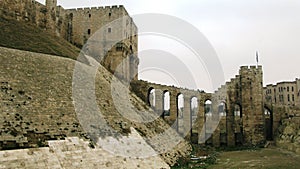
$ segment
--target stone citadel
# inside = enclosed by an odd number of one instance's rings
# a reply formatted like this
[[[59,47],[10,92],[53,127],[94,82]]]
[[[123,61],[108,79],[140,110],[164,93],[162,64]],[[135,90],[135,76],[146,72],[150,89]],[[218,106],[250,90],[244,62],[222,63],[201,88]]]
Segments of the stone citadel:
[[[190,113],[191,107],[189,103],[192,98],[196,96],[198,104],[196,115],[201,118],[197,119],[198,129],[202,129],[203,125],[207,116],[204,107],[207,100],[213,101],[212,112],[227,112],[220,117],[214,114],[212,118],[221,118],[219,126],[214,132],[210,131],[206,131],[207,135],[212,135],[209,140],[215,146],[225,145],[248,144],[256,144],[263,143],[266,139],[265,112],[264,107],[271,105],[277,106],[290,105],[296,106],[300,104],[299,93],[300,83],[298,79],[293,83],[278,83],[279,89],[272,100],[271,92],[276,92],[277,87],[273,85],[269,85],[265,88],[262,87],[262,67],[241,67],[239,75],[232,79],[220,88],[214,93],[204,93],[193,91],[187,91],[188,94],[180,93],[178,88],[174,88],[166,86],[137,80],[138,65],[137,48],[137,28],[133,21],[129,16],[127,10],[122,6],[113,6],[86,8],[65,9],[61,6],[57,6],[57,0],[46,0],[46,5],[42,5],[34,0],[13,1],[5,0],[0,2],[1,15],[9,16],[21,21],[30,22],[48,31],[52,32],[57,36],[63,37],[71,43],[79,47],[89,48],[89,54],[94,55],[93,57],[105,57],[101,62],[106,68],[119,77],[128,81],[132,79],[133,89],[144,101],[149,103],[149,96],[150,89],[157,89],[155,104],[155,110],[163,114],[164,110],[164,93],[168,92],[170,95],[170,108],[168,115],[162,115],[169,124],[173,124],[178,116],[179,109],[177,104],[178,95],[182,94],[185,100],[182,118],[186,121],[180,125],[189,128],[185,125],[191,123]],[[89,40],[100,28],[104,37],[97,38],[98,42]],[[106,25],[118,19],[118,24],[110,27]],[[105,44],[96,46],[98,49],[88,47],[100,42]],[[198,135],[198,141],[207,137]],[[285,91],[291,94],[279,94]]]
[[[62,37],[71,43],[80,48],[84,46],[87,52],[96,45],[97,49],[92,55],[101,62],[107,69],[126,80],[137,79],[137,67],[139,61],[136,54],[138,46],[137,35],[137,28],[133,21],[126,10],[122,5],[118,6],[111,6],[87,8],[65,9],[61,6],[57,6],[57,0],[46,0],[46,6],[34,0],[17,0],[13,1],[9,0],[2,0],[0,3],[0,15],[10,17],[20,21],[23,21],[34,24],[41,28],[58,36]],[[97,34],[90,40],[87,45],[88,39],[92,37],[93,34]],[[122,63],[122,67],[117,68],[117,67]],[[121,72],[116,72],[117,69]]]
[[[137,79],[139,59],[137,55],[138,43],[137,33],[138,29],[123,6],[76,9],[65,9],[57,4],[57,0],[47,0],[45,6],[33,0],[2,0],[0,4],[0,14],[20,21],[29,22],[56,35],[64,38],[74,45],[84,48],[87,54],[100,61],[105,68],[122,80],[130,81],[130,89],[166,122],[180,134],[189,133],[186,137],[187,141],[200,144],[208,144],[216,147],[225,146],[253,146],[263,145],[266,141],[273,140],[280,130],[280,125],[286,121],[300,116],[299,110],[300,100],[299,92],[300,88],[300,82],[297,78],[295,82],[282,82],[275,85],[268,85],[263,88],[263,73],[262,66],[240,66],[239,74],[232,78],[213,93],[207,93],[197,90],[192,90],[152,83]],[[1,87],[1,97],[4,101],[1,108],[12,106],[20,108],[20,112],[16,111],[14,115],[5,117],[3,121],[0,145],[0,149],[9,149],[44,146],[43,140],[62,139],[67,136],[86,136],[73,114],[74,109],[69,95],[55,96],[51,91],[56,91],[55,85],[48,87],[52,90],[42,93],[24,91],[31,86],[26,86],[24,90],[14,90],[23,86],[14,81],[6,82],[6,78],[2,78]],[[108,99],[100,103],[105,110],[111,103]],[[29,110],[37,114],[37,117],[25,117]],[[123,121],[111,117],[114,124],[122,125]],[[43,108],[40,102],[52,105],[51,109]],[[106,26],[118,18],[117,26]],[[62,86],[67,84],[54,76],[52,80],[58,80]],[[39,80],[51,83],[47,78],[41,76]],[[42,124],[38,119],[53,119]],[[166,95],[169,95],[169,101],[170,105],[166,107]],[[58,89],[69,94],[70,89]],[[300,152],[296,144],[291,149]],[[66,81],[71,83],[69,77],[63,77]],[[179,105],[179,99],[183,99],[183,105]],[[48,99],[34,100],[36,98],[46,98],[49,94]],[[60,97],[61,102],[52,101]],[[286,145],[280,139],[278,144]],[[169,127],[160,122],[161,127]],[[147,129],[140,127],[140,131],[146,131]],[[101,36],[93,39],[94,34]],[[35,106],[42,108],[34,111]],[[2,73],[2,77],[11,78]],[[290,140],[293,144],[296,137]],[[9,112],[10,108],[2,111]],[[64,70],[56,70],[57,73]],[[16,64],[14,61],[9,64]],[[72,77],[69,71],[68,76]],[[15,120],[19,122],[11,123]],[[61,66],[61,63],[55,63]],[[36,138],[36,140],[29,139]]]

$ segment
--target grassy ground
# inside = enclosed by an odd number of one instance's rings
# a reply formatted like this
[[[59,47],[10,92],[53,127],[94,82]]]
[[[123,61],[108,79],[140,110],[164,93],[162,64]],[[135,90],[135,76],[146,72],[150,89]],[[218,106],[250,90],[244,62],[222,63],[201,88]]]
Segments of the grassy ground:
[[[225,152],[221,152],[218,157],[217,160],[217,164],[213,165],[211,165],[207,168],[212,169],[222,169],[226,168],[237,169],[241,168],[245,169],[249,168],[253,168],[258,169],[256,168],[269,169],[282,169],[280,168],[289,169],[298,169],[300,166],[300,156],[290,152],[277,148],[273,147],[275,148],[271,148],[252,150],[235,151]]]
[[[197,162],[189,159],[190,158],[180,159],[179,162],[171,169],[186,169],[190,168],[197,169],[258,169],[299,169],[300,163],[300,155],[278,148],[274,147],[268,148],[248,148],[246,147],[239,149],[214,150],[213,148],[197,147],[193,146],[194,150],[192,154],[199,156],[208,156],[209,158]]]
[[[34,25],[27,23],[23,22],[19,22],[11,19],[0,17],[0,46],[29,51],[41,53],[50,54],[67,57],[69,58],[76,59],[78,55],[80,50],[76,47],[72,45],[62,38],[59,38],[41,29]]]

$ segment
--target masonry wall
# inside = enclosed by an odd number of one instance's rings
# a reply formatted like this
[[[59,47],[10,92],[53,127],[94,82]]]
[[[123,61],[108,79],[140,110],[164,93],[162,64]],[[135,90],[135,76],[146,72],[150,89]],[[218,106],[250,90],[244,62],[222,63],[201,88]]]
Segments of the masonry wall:
[[[175,123],[178,133],[186,132],[189,125],[193,118],[191,114],[190,99],[195,96],[198,98],[199,103],[198,115],[196,125],[198,133],[198,143],[202,143],[211,144],[216,147],[222,146],[251,145],[258,145],[265,142],[265,124],[263,104],[262,70],[261,66],[258,67],[252,66],[242,66],[238,74],[228,82],[220,87],[216,92],[212,94],[169,86],[155,84],[143,81],[136,81],[131,83],[132,90],[147,103],[149,103],[149,93],[151,89],[155,89],[155,105],[153,108],[171,125]],[[163,116],[163,93],[167,91],[170,92],[170,116]],[[178,95],[182,93],[184,97],[183,118],[183,124],[180,123],[180,110],[178,106]],[[212,110],[209,112],[205,112],[205,103],[208,99],[212,102]]]
[[[106,68],[117,74],[121,78],[127,81],[133,79],[137,80],[137,77],[139,60],[137,56],[138,43],[137,28],[131,17],[123,6],[111,6],[101,7],[70,9],[65,9],[61,6],[57,6],[57,0],[46,0],[46,5],[42,5],[34,0],[4,0],[0,2],[0,15],[21,21],[32,23],[45,30],[52,33],[57,36],[63,37],[71,43],[82,49],[87,54],[102,62]],[[123,52],[113,52],[120,48],[116,45],[121,42]]]
[[[262,68],[260,65],[257,69],[254,65],[249,68],[247,67],[241,67],[240,72],[241,77],[242,101],[242,108],[243,114],[242,118],[243,122],[243,127],[244,143],[249,145],[252,144],[262,144],[265,140],[265,127],[263,103],[263,89],[262,76],[263,76],[262,72]]]
[[[186,116],[192,119],[190,112],[190,101],[193,96],[197,96],[199,106],[197,119],[198,135],[198,143],[203,143],[203,139],[208,144],[218,147],[222,145],[229,146],[244,145],[248,146],[261,144],[265,142],[265,123],[263,106],[262,79],[262,67],[249,66],[244,66],[240,68],[239,75],[237,75],[224,85],[223,85],[213,94],[190,90],[177,88],[173,86],[168,86],[155,84],[143,81],[136,81],[131,83],[132,90],[146,102],[150,104],[149,100],[149,93],[151,89],[155,89],[155,107],[153,107],[158,113],[160,116],[163,112],[163,92],[170,91],[170,116],[161,116],[171,125],[176,123],[178,133],[186,131],[184,126],[189,126],[189,119],[184,117]],[[178,104],[178,97],[179,93],[184,95],[183,120],[183,125],[181,125]],[[204,105],[207,100],[211,100],[212,104],[212,110],[207,114]]]
[[[38,4],[35,0],[1,0],[0,3],[0,12],[1,16],[4,16],[14,18],[17,20],[21,21],[26,21],[34,23],[36,23],[36,17],[38,9],[37,9],[39,5],[35,5]]]
[[[170,165],[175,165],[177,158],[188,156],[191,150],[189,143],[183,140],[168,151],[162,150],[165,147],[169,147],[169,142],[165,141],[167,139],[174,139],[170,142],[175,142],[179,138],[174,130],[170,130],[161,137],[156,137],[165,129],[169,129],[169,125],[166,122],[159,118],[151,122],[144,122],[132,120],[133,119],[146,119],[154,114],[144,102],[128,90],[128,88],[119,82],[112,88],[114,76],[106,70],[103,66],[99,66],[95,81],[81,85],[77,83],[72,82],[75,64],[81,65],[82,70],[91,70],[90,66],[70,59],[48,55],[5,48],[0,48],[0,101],[0,150],[5,149],[12,149],[40,147],[44,147],[47,140],[58,140],[67,137],[93,138],[94,142],[98,137],[105,138],[111,136],[117,138],[121,138],[115,134],[127,135],[129,127],[134,127],[145,140],[152,140],[149,144],[157,150],[162,151],[161,157]],[[73,98],[77,96],[72,95],[73,85],[77,85],[80,96],[89,95],[89,87],[91,83],[96,85],[95,94],[96,100],[89,96],[85,100],[87,104],[81,104],[81,102]],[[87,113],[94,111],[89,104],[95,101],[102,115],[101,119],[95,117],[87,116],[88,121],[82,120],[86,117],[81,117],[77,110],[82,110]],[[129,98],[119,93],[119,97],[116,102],[113,98],[113,93],[116,89],[129,94]],[[128,106],[126,99],[132,101],[133,106]],[[103,118],[107,125],[102,123],[96,124]],[[165,143],[166,145],[157,146],[158,143]],[[125,116],[123,113],[130,115],[132,119]],[[146,113],[136,113],[139,110]],[[85,76],[79,76],[84,79]]]
[[[71,9],[65,10],[65,16],[67,19],[67,29],[66,36],[69,41],[79,47],[84,46],[84,50],[88,55],[92,56],[103,64],[106,68],[119,77],[127,81],[133,79],[137,80],[137,69],[139,61],[137,55],[137,28],[132,20],[123,6],[107,6],[105,7],[97,7],[80,9]]]
[[[205,120],[204,111],[204,104],[206,100],[211,100],[211,94],[202,92],[197,90],[192,90],[180,88],[172,86],[167,86],[139,80],[140,81],[135,81],[131,82],[131,90],[137,94],[143,101],[147,103],[151,106],[152,101],[149,100],[149,94],[152,88],[155,90],[155,106],[151,107],[157,112],[158,116],[162,117],[172,128],[176,129],[178,133],[182,134],[182,135],[187,133],[186,138],[191,140],[191,134],[197,137],[193,141],[197,143],[204,143],[205,134],[203,133]],[[163,96],[165,92],[170,92],[170,107],[169,114],[165,116],[163,109],[164,104],[163,101],[164,100]],[[197,100],[198,106],[196,114],[192,115],[191,104],[191,99],[195,97]],[[183,109],[179,111],[178,102],[178,96],[182,93],[184,101]]]
[[[249,66],[242,66],[239,71],[239,75],[237,75],[225,84],[220,87],[216,92],[212,94],[213,110],[212,117],[214,121],[219,121],[210,139],[208,140],[213,146],[218,147],[224,145],[230,146],[245,145],[258,145],[265,142],[265,125],[263,109],[262,82],[262,67]]]

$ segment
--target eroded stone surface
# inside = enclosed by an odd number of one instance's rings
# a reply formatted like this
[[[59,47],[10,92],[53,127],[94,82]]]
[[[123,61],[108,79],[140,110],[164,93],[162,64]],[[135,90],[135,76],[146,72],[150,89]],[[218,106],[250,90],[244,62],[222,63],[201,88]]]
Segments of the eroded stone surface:
[[[1,88],[0,95],[2,100],[0,108],[1,112],[0,125],[1,130],[0,137],[0,145],[1,149],[11,149],[40,147],[46,146],[46,140],[52,140],[63,139],[66,137],[73,137],[88,138],[87,131],[84,131],[75,111],[72,95],[72,80],[75,61],[69,59],[47,55],[28,52],[4,48],[1,48],[0,53],[0,82]],[[132,118],[142,120],[138,122],[133,121],[117,109],[112,99],[111,84],[113,77],[106,69],[100,66],[95,77],[96,91],[96,101],[105,120],[110,128],[123,135],[128,134],[129,127],[134,127],[147,141],[147,138],[154,138],[152,142],[154,148],[161,143],[168,145],[171,138],[178,138],[176,131],[172,130],[163,137],[154,137],[171,127],[162,119],[158,118],[151,122],[142,122],[154,113],[142,100],[128,90],[121,83],[117,83],[122,90],[129,93],[130,103],[135,106],[129,106],[122,101],[119,103],[123,111],[133,116]],[[168,164],[173,165],[179,157],[188,155],[191,150],[190,144],[183,140],[168,151],[160,155]],[[112,131],[105,128],[99,128],[99,135],[103,137],[112,136]],[[79,63],[86,67],[90,66]],[[144,113],[137,111],[139,109]]]
[[[29,168],[33,169],[44,168],[51,168],[60,169],[64,168],[68,169],[87,168],[116,168],[129,169],[134,168],[155,169],[159,169],[163,168],[166,169],[171,168],[158,156],[154,156],[146,158],[142,158],[128,157],[117,156],[101,148],[97,147],[93,149],[89,147],[89,142],[83,140],[76,137],[69,137],[64,140],[58,141],[49,141],[48,143],[49,147],[41,148],[28,149],[16,150],[4,151],[0,151],[0,168]],[[135,134],[131,134],[126,138],[132,138],[138,139],[142,142],[144,142],[142,138],[135,132]],[[145,148],[152,149],[146,143]],[[126,139],[125,137],[118,140]],[[130,145],[134,147],[134,144]]]

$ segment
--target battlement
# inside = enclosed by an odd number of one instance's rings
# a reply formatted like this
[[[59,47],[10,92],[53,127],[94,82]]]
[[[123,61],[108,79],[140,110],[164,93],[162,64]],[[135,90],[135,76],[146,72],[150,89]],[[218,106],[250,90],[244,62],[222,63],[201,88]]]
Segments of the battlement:
[[[93,7],[77,8],[65,9],[68,11],[89,11],[104,10],[119,9],[124,10],[126,11],[123,5],[115,5],[111,6],[105,6]]]
[[[240,75],[245,75],[246,72],[246,74],[253,73],[256,75],[258,72],[258,74],[262,73],[262,66],[260,65],[258,66],[241,66],[239,72]]]
[[[241,65],[240,70],[254,70],[258,69],[261,70],[262,69],[262,65],[257,65],[259,66],[250,65],[252,66],[242,66]]]

